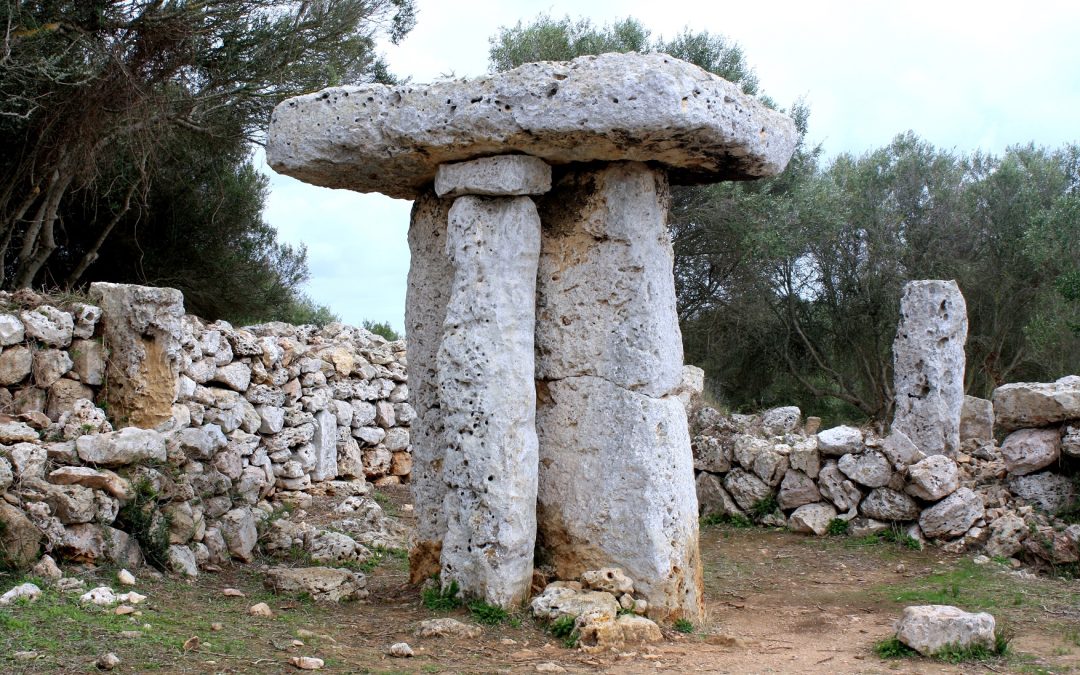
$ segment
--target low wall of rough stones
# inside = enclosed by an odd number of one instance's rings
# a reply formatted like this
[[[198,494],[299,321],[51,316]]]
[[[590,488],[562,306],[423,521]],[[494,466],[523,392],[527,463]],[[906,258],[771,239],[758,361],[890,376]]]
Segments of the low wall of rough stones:
[[[168,545],[172,567],[189,571],[229,559],[251,560],[258,535],[257,525],[274,509],[270,502],[311,501],[306,491],[322,483],[356,496],[367,491],[362,485],[331,482],[359,478],[383,485],[407,481],[411,470],[409,425],[415,415],[409,404],[404,341],[391,342],[362,329],[335,323],[322,328],[271,323],[243,328],[182,315],[182,299],[175,290],[109,286],[97,302],[60,302],[25,291],[0,296],[0,565],[25,568],[43,551],[78,561],[136,564],[143,556],[120,509],[133,501],[153,501],[146,511]]]
[[[1080,377],[1067,377],[1055,383],[1014,383],[997,389],[993,402],[966,396],[960,428],[961,448],[953,454],[925,455],[899,430],[884,437],[849,425],[819,431],[816,417],[804,421],[797,407],[774,408],[759,415],[723,415],[708,406],[691,411],[696,482],[702,517],[745,520],[768,526],[785,526],[795,531],[825,536],[835,520],[847,521],[847,534],[864,535],[895,527],[919,542],[935,544],[950,552],[981,551],[989,555],[1055,564],[1076,563],[1080,558],[1080,493]],[[833,534],[845,527],[832,525]]]

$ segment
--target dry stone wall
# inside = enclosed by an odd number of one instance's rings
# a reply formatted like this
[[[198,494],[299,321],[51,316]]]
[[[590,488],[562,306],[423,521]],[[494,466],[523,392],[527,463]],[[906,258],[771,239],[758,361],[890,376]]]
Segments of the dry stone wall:
[[[843,532],[859,536],[891,530],[954,553],[970,551],[1048,565],[1072,564],[1080,561],[1080,489],[1080,405],[1069,406],[1068,400],[1080,401],[1080,377],[1069,377],[1050,384],[1017,383],[997,389],[993,403],[1002,427],[1010,430],[999,444],[984,417],[989,401],[967,397],[965,417],[984,420],[962,426],[959,448],[951,456],[925,453],[896,428],[884,438],[866,429],[842,426],[812,433],[818,422],[814,417],[803,423],[798,407],[777,408],[758,415],[722,415],[713,408],[701,407],[691,412],[696,483],[702,518],[751,523],[818,535]],[[1016,420],[1039,420],[1045,426],[1015,429]]]
[[[191,576],[228,559],[251,561],[262,528],[265,551],[288,552],[298,545],[322,563],[364,559],[372,553],[365,546],[404,547],[404,533],[383,521],[380,507],[366,497],[369,481],[382,485],[408,481],[411,471],[410,426],[416,415],[408,400],[405,346],[360,329],[333,323],[322,328],[272,323],[240,328],[183,315],[182,297],[176,290],[95,283],[88,302],[55,302],[27,291],[0,295],[0,522],[0,565],[25,568],[43,551],[77,561],[138,565],[145,557]],[[354,524],[358,539],[279,518],[270,526],[268,516],[281,502],[305,506],[313,493],[330,490],[350,497],[342,522]]]

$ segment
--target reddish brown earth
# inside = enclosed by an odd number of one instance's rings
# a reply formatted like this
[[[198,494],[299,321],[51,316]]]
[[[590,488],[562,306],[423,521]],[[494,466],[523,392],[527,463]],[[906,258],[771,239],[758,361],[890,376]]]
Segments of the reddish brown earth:
[[[811,538],[786,532],[708,527],[702,537],[708,619],[687,636],[665,626],[666,642],[604,654],[588,654],[567,648],[523,612],[474,639],[418,638],[413,633],[420,620],[445,615],[473,622],[467,608],[439,614],[424,607],[400,557],[387,556],[369,576],[369,601],[332,607],[271,595],[262,589],[259,569],[240,565],[217,574],[205,573],[193,584],[163,577],[135,587],[150,598],[139,617],[120,617],[73,607],[58,596],[47,596],[35,605],[0,611],[0,668],[5,672],[89,672],[98,655],[111,650],[123,659],[116,672],[221,673],[299,672],[287,663],[292,655],[316,656],[327,661],[322,673],[453,673],[536,672],[539,664],[553,663],[569,672],[610,673],[962,673],[975,672],[1050,673],[1080,672],[1080,581],[1046,577],[1018,578],[996,563],[976,567],[968,557],[947,556],[935,550],[911,551],[890,543],[838,538]],[[902,606],[943,599],[966,609],[991,611],[1014,634],[1009,657],[982,663],[949,664],[922,659],[881,660],[873,652],[874,644],[888,637]],[[406,488],[382,489],[380,498],[389,511],[408,522]],[[320,499],[307,519],[330,524],[333,499]],[[405,641],[415,650],[414,658],[398,659],[385,655],[390,644]],[[276,613],[273,619],[247,617],[246,608],[265,600]],[[111,581],[109,570],[82,571],[90,586]],[[152,627],[134,639],[119,634],[145,623]],[[247,598],[223,597],[225,586],[243,589]],[[196,634],[202,645],[185,651],[182,644]],[[37,655],[16,660],[12,653],[31,649]],[[316,634],[294,646],[299,630]]]

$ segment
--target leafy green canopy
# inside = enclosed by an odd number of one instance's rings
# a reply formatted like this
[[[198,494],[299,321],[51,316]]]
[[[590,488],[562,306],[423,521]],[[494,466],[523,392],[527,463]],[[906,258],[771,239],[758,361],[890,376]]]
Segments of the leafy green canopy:
[[[380,33],[399,41],[415,23],[412,0],[309,0],[22,1],[0,5],[0,30],[6,31],[0,52],[0,280],[6,288],[44,284],[71,287],[96,279],[161,283],[166,279],[191,295],[194,309],[210,316],[278,318],[307,303],[296,288],[307,274],[304,252],[281,246],[260,217],[266,185],[252,171],[249,144],[261,140],[273,106],[284,97],[330,85],[393,79],[373,48]]]
[[[824,163],[820,149],[801,142],[785,173],[769,180],[674,188],[670,222],[679,313],[687,361],[704,367],[712,395],[736,410],[795,404],[832,422],[861,419],[887,421],[893,408],[892,351],[903,284],[912,279],[957,279],[969,309],[966,388],[973,395],[987,396],[1000,383],[1025,379],[1051,379],[1080,369],[1080,147],[1071,145],[1055,150],[1016,145],[1000,157],[977,153],[966,155],[936,149],[910,132],[898,135],[888,147],[860,156],[844,154]],[[535,60],[562,60],[605,51],[664,51],[726,78],[770,105],[739,47],[721,36],[685,31],[671,41],[655,37],[634,18],[604,25],[540,15],[530,23],[502,28],[490,41],[490,65],[497,71]],[[810,110],[798,101],[788,111],[805,139]]]

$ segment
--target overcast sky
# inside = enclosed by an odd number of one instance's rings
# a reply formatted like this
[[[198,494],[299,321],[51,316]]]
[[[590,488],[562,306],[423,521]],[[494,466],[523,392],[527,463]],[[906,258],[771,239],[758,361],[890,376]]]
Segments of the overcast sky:
[[[951,0],[891,2],[869,0],[732,2],[700,0],[540,0],[417,0],[418,24],[400,46],[382,46],[393,73],[422,84],[443,75],[472,76],[487,72],[488,39],[500,29],[545,13],[555,16],[586,16],[601,24],[632,15],[658,35],[673,36],[685,27],[721,34],[739,44],[759,77],[761,88],[783,107],[803,96],[811,107],[810,139],[824,144],[827,155],[864,152],[886,145],[897,133],[910,129],[941,148],[1000,152],[1011,144],[1032,142],[1049,146],[1080,141],[1080,2],[1034,0],[1014,2]],[[406,239],[410,202],[309,186],[264,168],[271,176],[271,191],[265,218],[277,228],[283,241],[307,244],[311,273],[308,294],[353,325],[367,319],[390,322],[399,332],[403,327],[405,287],[409,258]]]

